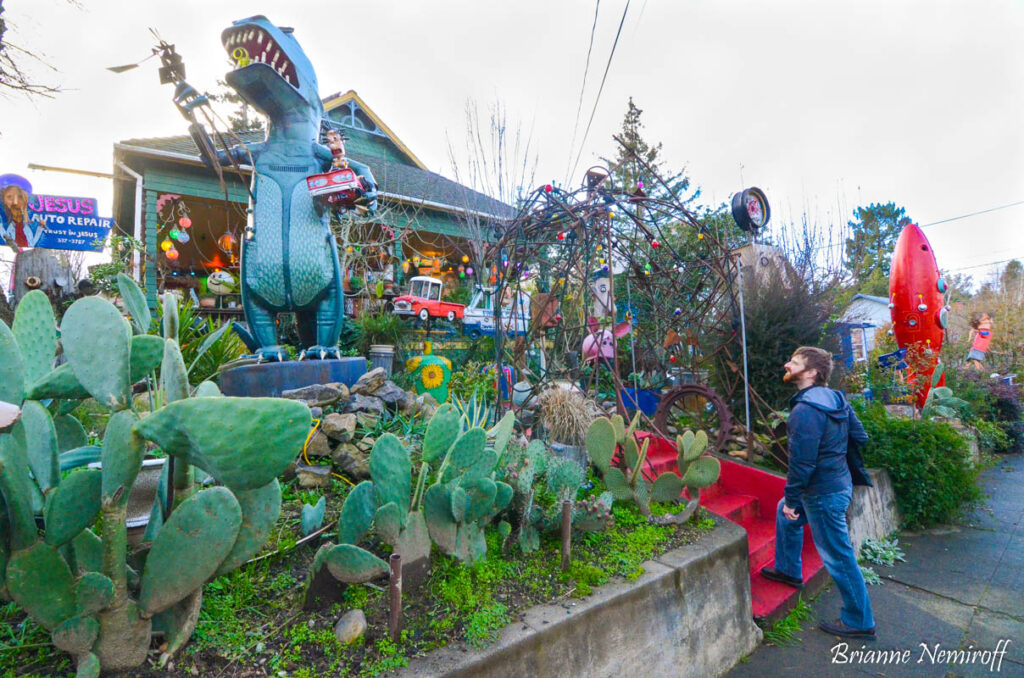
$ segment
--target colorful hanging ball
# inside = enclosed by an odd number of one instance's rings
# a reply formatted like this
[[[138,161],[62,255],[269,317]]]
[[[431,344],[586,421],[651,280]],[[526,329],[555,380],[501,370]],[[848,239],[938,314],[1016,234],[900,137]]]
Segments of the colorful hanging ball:
[[[600,265],[604,265],[605,263],[605,261],[602,257],[601,259],[600,257],[599,262]]]
[[[492,285],[496,283],[497,279],[495,275],[491,275],[489,279],[489,283],[492,284]]]
[[[559,232],[556,237],[560,241],[565,239],[565,233],[563,232]]]
[[[544,188],[545,192],[547,192],[549,193],[553,191],[553,186],[550,184],[546,184]]]
[[[192,223],[191,219],[188,217],[182,216],[184,217],[179,218],[178,223],[179,226],[184,229],[187,229],[191,227]]]
[[[461,265],[458,267],[458,271],[461,273],[463,273],[465,271],[465,267]],[[450,266],[449,268],[451,268]]]
[[[637,182],[637,187],[641,189],[644,187],[644,182],[641,180]]]
[[[172,248],[174,244],[170,240],[166,239],[160,243],[161,249],[166,252]]]
[[[178,240],[180,237],[180,232],[176,229],[172,229],[169,233],[169,235],[170,239],[174,240]]]
[[[461,279],[465,278],[465,274],[466,275],[464,271],[460,271],[459,274],[458,273],[460,279]]]
[[[218,240],[218,244],[221,249],[229,253],[234,251],[238,245],[236,236],[232,233],[229,232],[222,235]]]
[[[670,362],[674,363],[677,361],[677,357],[674,354],[669,357]]]
[[[471,267],[467,267],[466,269],[466,273],[469,275],[473,275],[474,271],[475,270]]]
[[[176,249],[172,248],[168,250],[167,249],[166,254],[167,258],[171,260],[177,260],[179,256],[179,252]]]
[[[677,307],[674,311],[674,315],[676,316],[680,316],[682,313],[683,312],[681,308]]]
[[[353,247],[349,246],[346,249],[346,253],[352,253],[353,251]]]
[[[660,245],[659,241],[655,239],[656,240],[653,240],[651,244],[652,248],[656,248],[660,247]]]
[[[461,259],[463,263],[467,263],[469,262],[469,258],[468,255],[463,255],[461,258]]]
[[[697,237],[701,240],[704,239],[704,234],[702,233],[698,233]]]
[[[178,239],[180,243],[187,243],[190,241],[190,237],[186,231],[182,231],[179,235]]]
[[[554,318],[555,322],[558,323],[562,322],[562,316],[560,315],[556,315]]]
[[[613,219],[615,217],[615,213],[613,211],[609,211],[608,213],[608,217],[609,219]]]

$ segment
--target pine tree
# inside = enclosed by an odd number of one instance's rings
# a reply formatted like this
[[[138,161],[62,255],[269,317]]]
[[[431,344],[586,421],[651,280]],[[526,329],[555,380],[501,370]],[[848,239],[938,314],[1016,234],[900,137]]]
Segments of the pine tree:
[[[872,204],[867,207],[859,207],[854,211],[855,220],[848,223],[853,237],[846,239],[846,258],[844,264],[863,293],[887,296],[888,284],[892,253],[900,233],[904,227],[912,222],[902,207],[897,207],[895,203]]]

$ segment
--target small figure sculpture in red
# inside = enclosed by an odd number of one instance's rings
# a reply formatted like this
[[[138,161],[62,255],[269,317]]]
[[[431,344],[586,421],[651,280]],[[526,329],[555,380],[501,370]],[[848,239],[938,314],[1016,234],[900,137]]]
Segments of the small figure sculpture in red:
[[[972,329],[968,338],[972,342],[967,357],[968,367],[978,370],[982,370],[982,364],[989,346],[991,339],[992,320],[989,314],[982,313],[972,318],[971,325]]]

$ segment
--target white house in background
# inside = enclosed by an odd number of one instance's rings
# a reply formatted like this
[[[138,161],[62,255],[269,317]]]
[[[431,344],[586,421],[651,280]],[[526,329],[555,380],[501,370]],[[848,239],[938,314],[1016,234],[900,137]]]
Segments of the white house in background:
[[[866,360],[870,351],[875,347],[877,332],[891,322],[891,317],[888,298],[862,294],[857,294],[853,298],[840,319],[841,337],[843,348],[843,357],[848,365]]]

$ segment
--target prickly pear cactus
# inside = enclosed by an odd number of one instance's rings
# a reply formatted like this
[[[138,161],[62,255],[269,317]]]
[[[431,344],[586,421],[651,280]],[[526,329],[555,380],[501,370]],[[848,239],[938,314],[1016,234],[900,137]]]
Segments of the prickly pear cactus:
[[[661,473],[652,483],[644,478],[643,470],[651,438],[646,438],[639,450],[633,434],[637,419],[627,428],[621,418],[616,415],[611,418],[599,418],[591,424],[586,437],[586,446],[591,459],[601,472],[608,490],[616,500],[634,502],[650,522],[658,524],[682,523],[690,518],[699,505],[700,489],[707,487],[717,481],[721,467],[717,458],[704,454],[708,444],[707,434],[701,430],[696,433],[688,431],[676,438],[678,471]],[[667,503],[686,499],[686,507],[678,513],[653,516],[650,509],[651,502]],[[616,452],[620,452],[619,466],[613,464]]]
[[[311,423],[308,408],[292,400],[221,398],[215,388],[205,387],[196,399],[180,384],[185,368],[174,340],[133,333],[117,308],[96,296],[75,301],[65,314],[59,332],[67,363],[55,368],[57,326],[49,303],[41,292],[31,292],[19,303],[12,329],[0,322],[0,399],[21,407],[22,420],[0,433],[0,581],[0,587],[39,624],[51,631],[54,645],[75,656],[80,678],[136,667],[146,659],[154,626],[168,639],[168,653],[180,648],[195,628],[203,583],[244,563],[261,548],[280,512],[280,488],[275,477],[300,450]],[[139,470],[147,440],[176,458],[176,470],[199,465],[223,485],[196,493],[183,486],[176,511],[166,516],[161,501],[152,528],[153,545],[141,576],[130,576],[125,522],[127,501]],[[37,399],[55,399],[53,410],[65,414],[87,397],[111,411],[101,445],[89,447],[82,425],[66,414],[56,417]],[[154,412],[142,417],[132,409],[131,384],[150,375],[163,362],[163,389],[156,393]],[[137,331],[143,332],[152,323],[141,292],[128,278],[119,281]],[[165,298],[168,336],[175,335],[176,302]],[[78,469],[62,478],[61,470],[95,458],[101,460],[102,469]],[[88,529],[102,515],[100,536]],[[191,555],[186,563],[177,556],[184,551]]]

